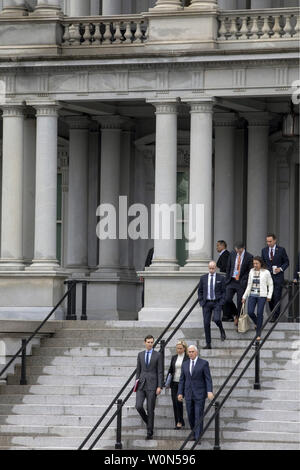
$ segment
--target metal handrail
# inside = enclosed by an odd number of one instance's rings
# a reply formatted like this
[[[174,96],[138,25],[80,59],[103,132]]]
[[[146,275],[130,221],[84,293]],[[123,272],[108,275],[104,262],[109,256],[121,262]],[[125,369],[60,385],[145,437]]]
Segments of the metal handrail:
[[[109,412],[117,402],[124,391],[136,374],[136,368],[134,371],[118,393],[114,398],[106,410],[90,432],[79,447],[78,450],[82,450],[85,445],[90,439],[93,435]],[[198,289],[200,281],[193,290],[182,306],[175,315],[161,334],[154,343],[153,348],[157,346],[167,332],[176,320],[186,306],[192,298]],[[113,421],[118,415],[120,413],[120,409],[117,409],[101,431],[97,437],[93,442],[89,448],[89,450],[93,449],[96,444],[108,428]],[[190,314],[194,309],[198,303],[198,298],[190,308],[183,318],[178,324],[167,340],[165,341],[165,345],[167,345]],[[122,402],[121,409],[131,396],[133,392],[133,388],[132,388]]]
[[[255,352],[229,390],[221,402],[217,402],[217,400],[223,390],[253,345],[256,342],[257,334],[253,339],[243,354],[214,397],[206,409],[203,415],[203,420],[212,407],[217,405],[217,409],[207,423],[199,437],[193,445],[190,450],[194,450],[212,422],[214,421],[225,403],[255,358],[256,358],[264,344],[290,306],[296,299],[299,294],[300,288],[296,293],[283,310],[270,329],[262,341],[257,344]],[[275,306],[270,315],[262,327],[262,332],[272,317],[272,316],[282,301],[289,294],[287,289],[282,298]],[[201,422],[197,423],[194,428],[185,440],[179,450],[183,450],[197,428],[201,425]]]
[[[31,335],[27,340],[23,340],[22,342],[22,346],[20,348],[17,352],[0,372],[0,377],[2,376],[14,361],[18,358],[21,353],[24,361],[26,353],[26,348],[27,346],[31,341],[39,332],[45,324],[51,317],[71,292],[73,288],[75,288],[76,284],[73,284],[67,291],[61,299],[57,304]]]

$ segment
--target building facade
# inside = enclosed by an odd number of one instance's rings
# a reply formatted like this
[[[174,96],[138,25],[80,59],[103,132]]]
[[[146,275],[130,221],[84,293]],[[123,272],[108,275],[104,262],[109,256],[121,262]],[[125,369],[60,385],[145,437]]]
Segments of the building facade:
[[[246,241],[248,251],[260,255],[267,231],[275,232],[281,245],[286,247],[292,264],[286,276],[291,278],[299,249],[299,107],[298,96],[299,10],[297,1],[245,0],[191,0],[123,1],[39,0],[35,1],[3,0],[0,18],[0,37],[1,177],[1,195],[0,318],[42,318],[62,297],[67,279],[88,279],[88,314],[90,319],[116,319],[167,320],[184,301],[211,260],[216,257],[215,244],[218,239],[226,240],[230,250],[237,239]],[[150,222],[151,208],[156,205],[201,207],[195,228],[192,215],[182,211],[174,225],[199,234],[199,244],[188,243],[185,237],[154,238],[155,227]],[[106,204],[116,209],[115,237],[98,238]],[[144,269],[147,252],[154,246],[153,265]],[[133,238],[124,228],[132,223],[139,235]],[[144,281],[145,306],[141,305],[142,277]]]

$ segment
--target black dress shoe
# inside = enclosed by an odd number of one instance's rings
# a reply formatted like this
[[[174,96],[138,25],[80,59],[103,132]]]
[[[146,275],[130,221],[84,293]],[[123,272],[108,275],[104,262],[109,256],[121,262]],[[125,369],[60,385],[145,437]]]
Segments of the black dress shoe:
[[[206,346],[202,348],[206,350],[211,350],[211,348],[212,350],[211,345],[206,345]]]
[[[153,434],[148,433],[146,437],[146,440],[152,440],[153,438]]]
[[[222,319],[222,322],[233,322],[234,321],[233,318],[226,317]]]
[[[224,341],[225,341],[226,338],[226,334],[224,330],[222,330],[221,333],[221,340]]]

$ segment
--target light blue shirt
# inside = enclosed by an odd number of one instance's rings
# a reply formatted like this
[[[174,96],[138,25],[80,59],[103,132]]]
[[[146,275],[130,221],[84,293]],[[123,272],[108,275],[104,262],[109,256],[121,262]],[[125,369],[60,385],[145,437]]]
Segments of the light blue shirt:
[[[216,275],[216,273],[215,272],[212,276],[209,272],[208,279],[208,292],[207,299],[210,300],[215,300],[215,297],[211,298],[210,293],[210,285],[212,281],[213,283],[213,292],[215,292]]]
[[[153,349],[152,349],[149,351],[146,350],[145,353],[145,363],[147,366],[147,353],[149,352],[149,365],[150,363],[153,351]]]

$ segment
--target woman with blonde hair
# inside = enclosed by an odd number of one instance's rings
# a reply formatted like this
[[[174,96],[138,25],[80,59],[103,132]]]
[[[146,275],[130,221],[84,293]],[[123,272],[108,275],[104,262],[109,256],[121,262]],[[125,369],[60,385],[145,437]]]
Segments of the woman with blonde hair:
[[[189,360],[187,353],[188,347],[185,341],[182,340],[177,342],[176,347],[176,355],[172,356],[170,366],[167,377],[166,386],[171,388],[171,394],[173,405],[174,414],[175,422],[175,428],[173,429],[179,430],[186,425],[183,418],[183,403],[179,402],[177,398],[178,388],[181,372],[182,365],[184,361]]]
[[[270,302],[273,292],[273,281],[270,272],[266,267],[261,257],[257,256],[253,258],[253,268],[250,270],[247,287],[242,299],[242,303],[245,304],[247,298],[249,297],[248,304],[248,314],[255,324],[256,325],[257,341],[260,341],[261,331],[263,320],[264,306],[265,308],[266,301]],[[257,316],[254,312],[257,305]]]

